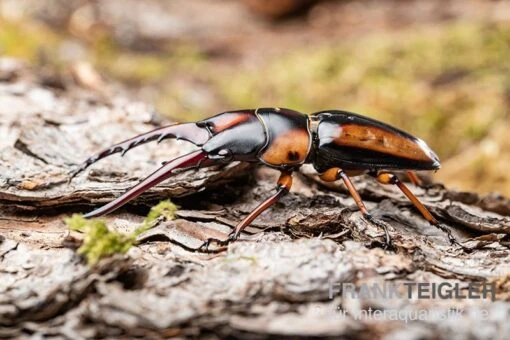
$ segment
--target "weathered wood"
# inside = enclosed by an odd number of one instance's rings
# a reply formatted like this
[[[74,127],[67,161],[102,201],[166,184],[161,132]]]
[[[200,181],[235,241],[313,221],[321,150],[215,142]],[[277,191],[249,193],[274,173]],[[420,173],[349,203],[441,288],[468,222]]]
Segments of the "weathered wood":
[[[309,167],[303,168],[290,193],[253,223],[239,241],[230,245],[226,251],[213,254],[203,254],[190,251],[208,237],[224,238],[236,223],[274,190],[278,172],[262,168],[255,171],[243,164],[183,173],[154,188],[133,203],[142,206],[170,196],[181,206],[175,220],[162,222],[139,237],[140,244],[124,255],[102,260],[95,268],[89,268],[73,249],[80,240],[80,235],[68,231],[62,219],[76,211],[86,211],[92,206],[111,200],[164,161],[191,149],[187,144],[171,142],[138,147],[123,158],[114,156],[100,162],[68,185],[66,173],[98,148],[155,127],[153,114],[146,105],[116,95],[107,101],[98,95],[71,88],[63,91],[41,88],[29,77],[1,77],[0,84],[0,264],[0,336],[13,337],[34,334],[75,338],[82,337],[152,336],[156,337],[209,335],[213,337],[228,336],[309,336],[371,338],[504,338],[510,331],[508,320],[510,313],[510,202],[501,196],[453,192],[439,184],[425,189],[410,187],[465,247],[450,246],[445,233],[427,223],[397,189],[377,183],[371,178],[356,178],[355,183],[375,218],[388,226],[393,242],[393,249],[381,249],[384,236],[382,228],[364,219],[340,183],[327,186],[319,182]],[[498,289],[497,301],[449,299],[424,300],[328,297],[331,283],[382,283],[387,282],[458,282],[465,286],[469,282],[496,282]],[[368,308],[411,314],[420,311],[430,312],[417,321],[357,320],[353,315]],[[128,232],[137,227],[144,218],[129,207],[104,218],[111,228]],[[456,318],[441,318],[431,312],[445,312],[457,307],[464,312]],[[488,310],[488,318],[482,321],[478,316],[481,310]]]

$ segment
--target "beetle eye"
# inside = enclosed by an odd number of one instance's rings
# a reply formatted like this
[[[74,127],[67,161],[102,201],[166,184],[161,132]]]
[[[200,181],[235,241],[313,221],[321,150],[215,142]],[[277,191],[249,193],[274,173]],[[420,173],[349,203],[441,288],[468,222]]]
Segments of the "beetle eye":
[[[229,149],[221,149],[220,151],[219,149],[218,155],[220,160],[225,162],[229,162],[233,160],[233,154],[231,150]]]

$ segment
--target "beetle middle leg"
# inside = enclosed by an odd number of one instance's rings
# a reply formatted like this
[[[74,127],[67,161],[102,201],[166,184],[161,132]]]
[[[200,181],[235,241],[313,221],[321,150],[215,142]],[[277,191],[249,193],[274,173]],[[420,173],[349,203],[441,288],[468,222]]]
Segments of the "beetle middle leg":
[[[229,235],[227,239],[222,240],[211,238],[207,239],[201,246],[196,249],[198,251],[203,251],[207,252],[210,244],[215,243],[221,246],[227,245],[228,243],[237,239],[242,231],[264,211],[276,203],[285,195],[290,191],[292,184],[292,171],[282,171],[277,184],[276,193],[264,201],[258,206],[247,216],[243,219]]]
[[[464,248],[459,242],[455,239],[450,230],[437,221],[437,220],[430,212],[411,191],[404,183],[399,180],[396,175],[385,172],[379,173],[372,173],[371,175],[375,177],[377,181],[383,184],[393,184],[397,186],[412,203],[420,212],[423,216],[428,222],[436,227],[446,233],[451,244],[454,244]]]
[[[385,224],[377,222],[369,212],[359,194],[345,171],[339,168],[331,168],[325,172],[320,175],[321,180],[328,182],[333,182],[337,180],[342,179],[349,192],[355,201],[358,207],[363,215],[366,219],[380,227],[382,227],[385,233],[385,242],[384,247],[385,249],[391,247],[391,238],[388,230]]]

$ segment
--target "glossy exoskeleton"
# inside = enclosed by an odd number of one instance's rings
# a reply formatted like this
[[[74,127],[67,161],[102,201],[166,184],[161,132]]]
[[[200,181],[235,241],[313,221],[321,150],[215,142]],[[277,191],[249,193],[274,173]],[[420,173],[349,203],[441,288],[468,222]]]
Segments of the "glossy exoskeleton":
[[[276,202],[290,190],[292,183],[292,173],[305,163],[312,163],[321,179],[329,182],[342,180],[364,216],[374,222],[349,177],[365,173],[374,177],[383,184],[393,184],[399,187],[421,213],[427,221],[447,232],[450,241],[455,242],[448,229],[441,226],[428,210],[390,170],[406,170],[414,183],[418,180],[412,170],[436,170],[440,168],[439,158],[422,140],[398,129],[373,119],[345,111],[329,110],[307,115],[289,109],[279,108],[260,108],[225,112],[195,123],[186,123],[166,126],[132,138],[110,147],[90,158],[71,175],[73,177],[97,161],[114,153],[124,153],[136,146],[154,140],[160,141],[169,138],[186,140],[198,146],[198,150],[171,160],[118,198],[106,205],[85,215],[88,219],[111,212],[172,175],[176,169],[188,169],[210,166],[215,164],[236,161],[262,163],[281,172],[275,194],[262,203],[239,223],[226,240],[221,241],[210,239],[204,243],[205,247],[212,241],[222,244],[237,238],[242,230],[254,220],[258,215]],[[389,243],[389,234],[384,226],[387,240]]]

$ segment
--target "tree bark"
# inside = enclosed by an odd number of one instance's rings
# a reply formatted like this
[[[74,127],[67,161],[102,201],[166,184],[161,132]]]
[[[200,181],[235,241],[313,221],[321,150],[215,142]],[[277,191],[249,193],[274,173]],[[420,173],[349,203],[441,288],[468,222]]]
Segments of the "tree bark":
[[[92,269],[75,253],[76,235],[69,232],[62,219],[76,212],[84,212],[114,198],[169,159],[193,150],[188,144],[172,141],[141,146],[127,153],[124,158],[116,155],[100,161],[68,184],[68,173],[97,149],[159,126],[149,106],[127,99],[126,93],[108,97],[74,88],[59,90],[42,87],[36,76],[26,74],[0,83],[0,336],[13,337],[34,334],[68,337],[179,336],[291,337],[302,335],[325,337],[383,338],[491,338],[510,334],[510,240],[510,201],[501,196],[451,191],[438,183],[424,189],[411,186],[412,190],[464,247],[450,245],[446,233],[427,223],[396,188],[380,185],[370,178],[357,177],[354,183],[377,221],[386,225],[392,238],[392,248],[383,250],[384,232],[381,226],[365,220],[340,183],[325,185],[318,180],[311,167],[305,166],[297,176],[292,191],[277,204],[254,221],[238,241],[230,244],[226,250],[208,255],[190,251],[209,237],[225,238],[235,225],[274,190],[278,173],[270,169],[238,163],[181,173],[150,190],[125,208],[104,218],[110,228],[128,232],[139,226],[148,207],[168,197],[181,206],[175,220],[162,222],[140,236],[138,245],[126,254],[105,259]],[[381,284],[385,282],[402,283],[441,282],[458,283],[463,290],[472,282],[493,282],[497,289],[496,302],[473,299],[385,299],[377,296],[354,298],[330,293],[337,283],[350,283],[359,288],[365,284]],[[395,311],[412,318],[417,312],[423,312],[416,321],[378,319],[375,314],[365,319],[356,317],[361,310]],[[447,313],[453,309],[461,311],[457,318],[442,318],[431,312]],[[484,320],[478,316],[485,310],[488,315]]]

